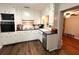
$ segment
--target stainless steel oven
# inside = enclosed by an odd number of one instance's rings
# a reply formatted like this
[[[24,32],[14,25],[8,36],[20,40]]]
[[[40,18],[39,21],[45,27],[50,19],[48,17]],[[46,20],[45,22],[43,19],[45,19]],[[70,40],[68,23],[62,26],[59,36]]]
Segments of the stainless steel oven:
[[[15,31],[15,27],[14,18],[14,14],[1,13],[0,16],[1,14],[1,25],[0,23],[1,27],[1,32],[10,32]]]
[[[1,22],[1,32],[10,32],[15,31],[15,29],[14,22]]]

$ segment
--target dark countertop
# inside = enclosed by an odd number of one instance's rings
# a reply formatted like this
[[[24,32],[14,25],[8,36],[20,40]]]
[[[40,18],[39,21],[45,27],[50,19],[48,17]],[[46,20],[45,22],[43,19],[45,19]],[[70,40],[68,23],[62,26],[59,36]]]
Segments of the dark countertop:
[[[33,29],[21,30],[12,31],[14,32],[19,31],[17,32],[22,31],[27,31],[34,30],[38,30],[46,34],[46,35],[57,34],[57,31],[56,33],[49,31],[51,30],[39,28],[37,29]],[[9,32],[0,32],[3,33],[11,33]]]
[[[46,35],[57,34],[57,31],[56,33],[49,31],[51,30],[39,28],[37,29],[32,29],[20,30],[16,30],[19,31],[27,31],[34,30],[38,30],[46,34]],[[46,30],[48,31],[45,31]]]
[[[57,34],[57,32],[52,32],[50,31],[46,32],[39,29],[41,31],[47,35]]]
[[[32,29],[20,30],[15,30],[18,31],[24,31],[35,30],[39,30],[39,28],[37,29]]]
[[[57,32],[56,33],[52,33],[52,32],[49,33],[42,31],[44,33],[47,35],[57,34]],[[41,31],[41,30],[40,30]]]

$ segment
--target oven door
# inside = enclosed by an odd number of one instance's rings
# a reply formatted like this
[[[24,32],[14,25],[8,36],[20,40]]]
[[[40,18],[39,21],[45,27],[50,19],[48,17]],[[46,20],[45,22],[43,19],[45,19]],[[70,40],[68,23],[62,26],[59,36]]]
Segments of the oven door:
[[[11,32],[15,31],[15,29],[14,22],[1,22],[1,32]]]

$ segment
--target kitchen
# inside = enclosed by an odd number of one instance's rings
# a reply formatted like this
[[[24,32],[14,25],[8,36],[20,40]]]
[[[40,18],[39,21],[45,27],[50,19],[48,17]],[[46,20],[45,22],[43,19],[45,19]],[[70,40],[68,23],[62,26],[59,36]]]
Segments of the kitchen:
[[[0,22],[14,22],[14,30],[10,32],[6,32],[6,31],[0,33],[0,46],[2,47],[4,45],[16,43],[26,41],[36,40],[40,40],[43,44],[46,49],[50,51],[57,49],[59,49],[58,46],[58,35],[57,31],[58,32],[56,24],[57,25],[55,22],[57,22],[57,20],[54,21],[54,10],[55,12],[54,8],[54,4],[40,4],[42,5],[38,4],[1,4],[0,13],[1,13],[0,16]],[[8,20],[4,19],[3,21],[2,16],[1,14],[14,14],[14,17],[13,21]],[[13,28],[13,26],[10,27]],[[1,28],[1,25],[0,27]],[[3,29],[0,29],[1,30]]]

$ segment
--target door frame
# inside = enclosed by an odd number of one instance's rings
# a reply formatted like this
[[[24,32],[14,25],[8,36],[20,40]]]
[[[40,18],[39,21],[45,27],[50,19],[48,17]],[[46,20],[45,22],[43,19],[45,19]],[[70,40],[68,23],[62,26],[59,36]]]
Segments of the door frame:
[[[78,8],[79,8],[79,5],[66,9],[62,11],[60,11],[61,18],[60,16],[62,23],[62,34],[63,36],[64,28],[64,24],[65,20],[63,15],[64,13],[65,12],[71,10]]]
[[[63,45],[62,40],[63,28],[64,28],[63,25],[64,21],[63,18],[64,20],[63,13],[69,10],[71,10],[79,7],[79,5],[77,5],[72,7],[71,7],[64,10],[60,10],[58,13],[59,20],[58,23],[58,40],[59,38],[58,43],[58,48],[60,49],[62,45]]]

